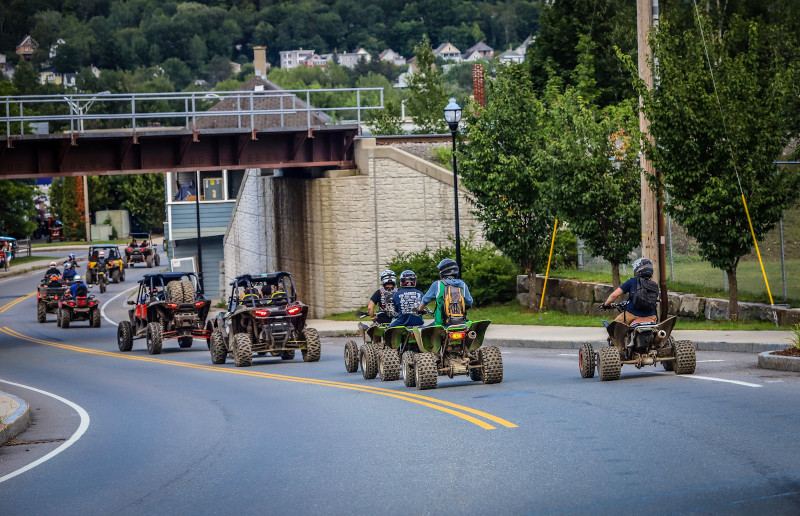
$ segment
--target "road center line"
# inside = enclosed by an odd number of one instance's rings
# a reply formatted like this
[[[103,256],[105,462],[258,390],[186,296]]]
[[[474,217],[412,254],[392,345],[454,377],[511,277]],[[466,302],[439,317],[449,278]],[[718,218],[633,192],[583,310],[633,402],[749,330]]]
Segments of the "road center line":
[[[285,381],[353,390],[377,394],[415,403],[456,416],[488,430],[497,428],[466,413],[471,413],[499,424],[508,428],[517,428],[516,424],[479,410],[438,399],[411,393],[406,393],[388,389],[323,380],[288,376],[249,370],[233,369],[152,358],[84,348],[52,342],[27,336],[5,326],[0,331],[17,338],[45,345],[79,352],[124,359],[143,361],[210,371],[273,379]]]
[[[101,305],[100,312],[102,317],[112,325],[117,325],[117,322],[112,320],[106,316],[105,311],[105,306],[110,304],[117,298],[123,294],[132,290],[138,288],[138,284],[135,286],[127,289],[117,294],[107,301]]]
[[[0,379],[0,382],[26,389],[51,397],[71,407],[79,414],[81,421],[78,429],[74,432],[70,438],[48,454],[29,464],[0,478],[0,483],[17,476],[43,463],[64,451],[80,439],[89,427],[90,422],[90,418],[87,412],[80,406],[62,397],[52,393],[32,387]]]
[[[0,309],[0,313],[3,313],[20,303],[37,294],[37,292],[33,292],[26,295],[16,299],[8,303],[1,308]]]
[[[719,378],[709,377],[692,374],[689,375],[675,375],[676,376],[689,379],[696,379],[710,381],[716,381],[718,382],[729,383],[748,387],[759,388],[763,386],[759,384],[750,383],[742,381]],[[654,374],[669,375],[673,375],[675,373],[660,371],[646,371],[647,373]]]

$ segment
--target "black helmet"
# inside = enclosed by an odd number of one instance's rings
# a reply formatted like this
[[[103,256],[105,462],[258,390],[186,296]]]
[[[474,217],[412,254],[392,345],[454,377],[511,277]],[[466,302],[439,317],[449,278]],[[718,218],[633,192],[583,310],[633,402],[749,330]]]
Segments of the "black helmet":
[[[437,266],[439,273],[441,279],[453,278],[457,278],[459,274],[459,267],[456,261],[452,259],[446,258],[441,261]]]
[[[381,283],[385,288],[389,284],[396,285],[397,281],[396,280],[396,274],[391,270],[384,270],[380,276]]]
[[[643,277],[648,278],[652,277],[654,271],[654,267],[652,261],[646,258],[639,258],[632,264],[634,272],[634,277]]]
[[[417,276],[412,270],[406,270],[401,273],[400,278],[400,283],[401,287],[408,287],[412,288],[416,286]]]

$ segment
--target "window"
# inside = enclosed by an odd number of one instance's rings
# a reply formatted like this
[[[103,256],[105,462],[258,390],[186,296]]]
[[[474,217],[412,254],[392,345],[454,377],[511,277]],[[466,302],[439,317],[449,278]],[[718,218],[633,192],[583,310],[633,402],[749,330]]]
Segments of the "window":
[[[224,200],[223,177],[223,171],[200,171],[200,200],[205,201]]]
[[[227,172],[227,198],[231,200],[237,199],[239,191],[243,182],[244,176],[244,170],[231,170]]]
[[[169,201],[173,203],[178,202],[196,202],[197,189],[199,185],[199,201],[203,202],[226,201],[235,201],[244,179],[245,170],[234,170],[187,172],[173,172],[168,174],[167,179]]]

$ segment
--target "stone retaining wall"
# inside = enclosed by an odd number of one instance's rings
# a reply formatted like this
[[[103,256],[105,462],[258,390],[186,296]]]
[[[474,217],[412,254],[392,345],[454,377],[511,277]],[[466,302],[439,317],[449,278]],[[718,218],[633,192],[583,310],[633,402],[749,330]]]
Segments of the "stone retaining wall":
[[[608,313],[597,308],[598,304],[603,303],[614,289],[611,285],[555,278],[548,278],[544,303],[545,307],[573,314],[599,315]],[[688,319],[727,320],[729,300],[725,299],[705,298],[689,294],[670,292],[668,296],[669,300],[669,314]],[[773,322],[773,315],[770,305],[739,302],[739,319]],[[783,325],[791,325],[800,323],[800,309],[777,308],[778,324]],[[517,298],[521,304],[530,307],[529,282],[527,275],[519,275],[517,279]],[[544,284],[544,276],[536,275],[535,291],[540,297]],[[619,300],[624,300],[627,296],[622,296]]]

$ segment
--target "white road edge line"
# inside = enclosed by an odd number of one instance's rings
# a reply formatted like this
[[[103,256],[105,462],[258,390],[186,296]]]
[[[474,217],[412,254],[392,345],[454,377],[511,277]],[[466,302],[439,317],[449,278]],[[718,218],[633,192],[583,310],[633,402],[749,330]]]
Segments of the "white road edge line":
[[[728,379],[708,377],[691,374],[692,375],[674,375],[676,376],[688,379],[695,379],[728,383],[750,387],[758,388],[763,387],[763,385]],[[657,371],[649,371],[649,373],[654,374],[669,374],[671,375],[675,373],[672,373]]]
[[[695,362],[700,363],[718,362],[723,362],[726,360],[718,359],[714,359],[712,360],[699,360]]]
[[[123,294],[139,287],[137,285],[121,292],[114,296],[101,306],[100,312],[102,317],[112,325],[116,325],[118,323],[110,319],[105,313],[105,307],[112,302],[117,298]]]
[[[55,394],[32,387],[0,379],[0,382],[37,392],[51,397],[71,407],[79,414],[81,421],[79,427],[71,437],[57,448],[46,455],[31,463],[23,467],[0,478],[0,484],[31,469],[43,463],[64,451],[81,438],[88,428],[90,423],[90,418],[87,412],[80,406]]]

